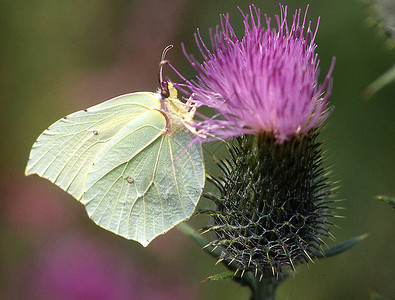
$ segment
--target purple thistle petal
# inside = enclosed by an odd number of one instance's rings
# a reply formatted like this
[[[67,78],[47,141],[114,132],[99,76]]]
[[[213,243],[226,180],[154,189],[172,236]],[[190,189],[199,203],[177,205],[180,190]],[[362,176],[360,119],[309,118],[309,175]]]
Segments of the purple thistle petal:
[[[206,45],[199,30],[195,35],[197,46],[204,60],[201,64],[193,57],[187,54],[184,45],[182,45],[183,52],[197,73],[196,78],[176,86],[184,91],[188,90],[189,100],[199,106],[213,107],[217,112],[215,116],[197,121],[194,126],[204,136],[225,139],[236,137],[248,133],[257,134],[265,132],[274,134],[279,144],[295,136],[305,133],[321,124],[329,115],[331,111],[327,106],[332,84],[331,76],[334,65],[334,59],[322,85],[318,85],[319,62],[314,41],[318,30],[319,18],[314,32],[311,31],[311,21],[305,29],[308,6],[300,24],[301,9],[294,11],[292,27],[287,25],[287,7],[280,5],[280,16],[276,15],[277,30],[270,27],[270,18],[264,14],[267,28],[261,25],[261,11],[252,4],[247,15],[239,9],[243,16],[245,29],[243,39],[238,39],[231,25],[229,14],[221,14],[220,23],[215,32],[210,31],[212,51]]]

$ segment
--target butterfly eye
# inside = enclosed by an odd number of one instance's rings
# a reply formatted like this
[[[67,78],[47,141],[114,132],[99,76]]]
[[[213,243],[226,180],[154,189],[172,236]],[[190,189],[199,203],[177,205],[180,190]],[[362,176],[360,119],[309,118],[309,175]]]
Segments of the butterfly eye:
[[[168,83],[167,81],[163,81],[162,83],[161,81],[161,96],[165,98],[166,98],[170,97],[169,86],[168,88]]]

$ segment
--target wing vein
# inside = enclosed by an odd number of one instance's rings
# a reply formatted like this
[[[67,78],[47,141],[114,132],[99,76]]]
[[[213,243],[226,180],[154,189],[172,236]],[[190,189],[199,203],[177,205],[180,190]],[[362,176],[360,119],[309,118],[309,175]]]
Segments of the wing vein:
[[[167,138],[168,142],[170,155],[172,167],[173,175],[175,180],[175,184],[177,189],[178,199],[179,201],[185,217],[188,217],[186,213],[184,205],[182,201],[179,189],[177,178],[177,174],[175,168],[175,162],[173,154],[172,147],[170,140],[170,138]]]

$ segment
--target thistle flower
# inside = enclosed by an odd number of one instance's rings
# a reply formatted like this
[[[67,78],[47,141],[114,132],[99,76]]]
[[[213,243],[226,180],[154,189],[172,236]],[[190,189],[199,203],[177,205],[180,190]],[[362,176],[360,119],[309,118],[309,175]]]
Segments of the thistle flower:
[[[265,15],[266,29],[261,23],[261,12],[252,4],[248,15],[244,13],[244,36],[239,40],[230,23],[229,15],[221,15],[221,27],[217,27],[215,34],[211,34],[212,52],[208,49],[199,32],[194,37],[204,59],[203,64],[185,54],[198,73],[196,80],[187,80],[177,86],[185,92],[189,91],[189,100],[197,105],[215,108],[216,114],[210,118],[204,116],[193,124],[202,140],[227,139],[230,157],[217,163],[223,173],[217,177],[209,177],[218,189],[218,193],[206,194],[216,205],[216,209],[209,212],[214,223],[207,230],[215,233],[210,245],[222,248],[222,257],[243,272],[251,271],[262,276],[269,273],[278,274],[285,267],[293,268],[296,263],[307,261],[321,251],[324,243],[322,237],[328,236],[331,223],[328,219],[332,216],[330,204],[333,187],[329,182],[319,141],[317,141],[320,126],[330,113],[328,101],[332,84],[331,75],[334,65],[334,60],[323,83],[318,85],[318,59],[314,42],[319,25],[311,32],[311,23],[306,21],[307,8],[303,18],[299,9],[294,13],[291,27],[287,23],[287,8],[280,5],[281,15],[276,17],[277,29],[271,27],[270,18]]]
[[[228,14],[221,16],[221,31],[218,26],[214,35],[211,31],[212,51],[210,51],[204,42],[199,31],[195,36],[196,42],[204,59],[202,64],[184,52],[198,74],[196,79],[177,86],[191,91],[190,100],[200,106],[204,105],[214,108],[218,114],[213,118],[206,118],[201,122],[196,123],[196,128],[204,136],[227,139],[246,134],[273,133],[279,143],[317,127],[327,118],[330,112],[327,108],[332,82],[330,78],[334,65],[334,60],[322,85],[318,86],[319,61],[315,52],[316,46],[314,42],[318,27],[318,23],[313,34],[310,21],[305,28],[307,11],[301,21],[301,9],[295,12],[291,28],[287,24],[287,7],[281,6],[281,15],[276,17],[278,29],[271,28],[270,18],[265,15],[267,29],[262,26],[260,10],[251,5],[249,15],[243,14],[245,31],[243,38],[239,39],[232,28]]]

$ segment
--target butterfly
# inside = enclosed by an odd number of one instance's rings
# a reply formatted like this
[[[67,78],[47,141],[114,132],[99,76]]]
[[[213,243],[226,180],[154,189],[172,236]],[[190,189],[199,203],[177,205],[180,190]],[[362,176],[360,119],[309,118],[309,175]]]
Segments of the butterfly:
[[[159,74],[160,92],[137,92],[123,95],[69,115],[59,120],[47,128],[36,140],[31,150],[25,174],[36,174],[52,182],[71,195],[84,205],[89,216],[96,224],[120,236],[137,241],[145,247],[157,236],[166,232],[182,221],[190,218],[203,191],[205,180],[205,171],[201,144],[195,142],[195,136],[190,128],[196,108],[178,99],[176,90],[171,82],[163,80],[162,71],[165,53],[173,46],[169,46],[163,51]]]

